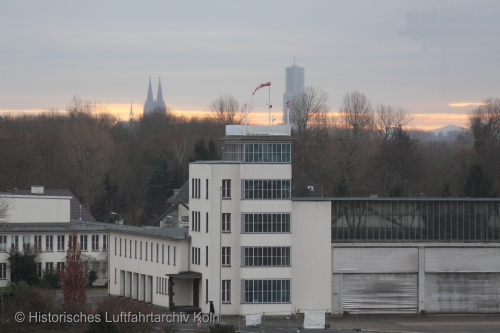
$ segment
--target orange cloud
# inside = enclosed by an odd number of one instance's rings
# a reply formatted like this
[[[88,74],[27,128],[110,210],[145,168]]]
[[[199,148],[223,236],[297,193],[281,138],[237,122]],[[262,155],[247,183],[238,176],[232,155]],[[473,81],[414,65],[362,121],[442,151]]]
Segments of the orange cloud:
[[[487,105],[490,103],[476,102],[462,102],[458,103],[449,103],[449,106],[454,107],[458,107],[475,106],[480,106]]]

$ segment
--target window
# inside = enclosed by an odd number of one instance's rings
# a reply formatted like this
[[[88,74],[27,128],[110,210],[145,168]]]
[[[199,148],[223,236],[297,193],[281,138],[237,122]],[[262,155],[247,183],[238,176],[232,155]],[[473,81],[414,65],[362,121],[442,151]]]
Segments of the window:
[[[157,242],[156,247],[156,261],[158,264],[159,260],[159,245]]]
[[[207,211],[206,213],[206,233],[210,232],[209,231],[209,215]]]
[[[150,260],[152,263],[153,259],[153,244],[151,241],[151,246],[150,247],[151,251],[150,255],[151,254]]]
[[[147,262],[148,258],[148,242],[145,242],[145,259]]]
[[[11,247],[16,251],[20,250],[19,249],[19,237],[17,236],[11,236]]]
[[[291,279],[269,279],[263,280],[242,280],[243,299],[243,303],[290,303],[290,289]]]
[[[168,245],[167,250],[167,262],[169,266],[170,264],[170,245]]]
[[[117,277],[117,268],[115,268],[114,275],[114,282],[116,285]]]
[[[102,270],[102,277],[103,279],[107,279],[108,277],[108,269],[103,265],[104,268]]]
[[[108,249],[108,235],[103,235],[103,251],[107,251]],[[115,249],[115,253],[116,255],[116,251]],[[115,240],[116,242],[116,237]]]
[[[7,249],[7,236],[0,236],[0,251],[6,251]]]
[[[208,255],[209,251],[208,250],[208,246],[206,246],[206,264],[204,265],[208,266],[209,256]]]
[[[41,251],[42,249],[42,236],[40,235],[35,235],[34,238],[34,247],[36,251]]]
[[[290,266],[290,259],[291,247],[242,247],[243,259],[243,267],[255,267],[278,266]]]
[[[244,143],[244,163],[290,163],[291,159],[291,143]]]
[[[0,263],[0,279],[6,279],[6,263]]]
[[[140,260],[142,260],[142,241],[140,241]]]
[[[291,180],[243,180],[243,199],[290,199],[291,191]]]
[[[24,235],[23,237],[22,235],[23,241],[23,251],[25,251],[30,249],[30,236],[28,235]]]
[[[164,264],[164,260],[165,252],[164,246],[162,243],[162,264]]]
[[[208,284],[208,279],[206,279],[205,288],[205,295],[206,301],[204,302],[208,304],[209,300],[208,292],[209,282]]]
[[[201,179],[196,178],[192,178],[192,198],[200,198],[201,191],[200,186],[201,188]]]
[[[53,262],[46,262],[46,266],[45,269],[46,273],[52,273],[53,271]]]
[[[201,249],[196,247],[192,247],[192,263],[195,264],[200,264],[200,251]]]
[[[222,280],[222,303],[230,303],[231,301],[231,280]]]
[[[53,251],[53,236],[51,235],[47,235],[46,238],[46,251]]]
[[[252,214],[245,213],[243,216],[243,223],[242,227],[243,233],[288,233],[291,231],[290,224],[290,213],[272,213],[274,214],[256,213]]]
[[[176,263],[176,246],[174,246],[173,251],[173,264],[175,267]]]
[[[201,212],[196,211],[192,211],[192,220],[191,225],[192,231],[198,231],[198,233],[201,229]]]
[[[130,239],[129,244],[129,257],[132,258],[132,239]]]
[[[115,255],[117,255],[117,237],[115,237],[114,246],[115,244]]]
[[[134,247],[135,248],[134,253],[134,258],[137,259],[137,240],[135,240]]]
[[[124,239],[124,255],[126,258],[127,254],[127,239]]]
[[[201,179],[197,179],[197,198],[200,198],[201,196]]]
[[[229,179],[223,179],[222,182],[222,198],[227,198],[225,199],[231,198],[231,180]]]
[[[222,266],[230,266],[231,264],[231,247],[222,247]]]
[[[57,270],[60,271],[64,270],[65,266],[65,262],[58,262],[57,265]]]
[[[99,235],[92,235],[92,251],[99,251]]]
[[[57,238],[57,250],[60,251],[64,251],[65,249],[65,236],[63,235],[58,235]]]
[[[168,294],[168,280],[166,277],[164,280],[164,286],[165,294]]]
[[[122,238],[120,238],[119,247],[119,255],[122,256]]]
[[[222,232],[226,232],[227,233],[231,232],[231,213],[222,213]]]
[[[36,263],[37,271],[37,276],[38,278],[42,278],[42,263]]]
[[[87,251],[87,235],[80,235],[80,249],[83,251]]]
[[[206,199],[210,198],[209,197],[209,179],[206,179]]]

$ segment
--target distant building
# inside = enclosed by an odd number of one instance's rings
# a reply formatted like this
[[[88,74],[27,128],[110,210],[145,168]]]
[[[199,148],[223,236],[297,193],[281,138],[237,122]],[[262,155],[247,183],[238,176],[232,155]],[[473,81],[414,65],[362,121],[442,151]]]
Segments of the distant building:
[[[296,66],[294,59],[294,64],[290,67],[286,67],[286,90],[283,96],[283,123],[286,124],[287,120],[287,107],[286,105],[288,101],[291,104],[295,96],[304,92],[304,68]]]
[[[156,101],[155,99],[154,101],[151,84],[151,79],[150,77],[149,82],[147,98],[145,102],[143,111],[143,115],[154,112],[166,112],[166,106],[162,93],[161,82],[159,78],[157,97]]]

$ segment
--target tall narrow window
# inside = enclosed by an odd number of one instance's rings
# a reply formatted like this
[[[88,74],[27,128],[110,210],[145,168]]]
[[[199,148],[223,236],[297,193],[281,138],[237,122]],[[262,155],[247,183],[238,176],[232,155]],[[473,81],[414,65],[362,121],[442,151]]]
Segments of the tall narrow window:
[[[164,264],[164,259],[165,253],[164,248],[164,244],[162,244],[162,264]]]
[[[35,235],[34,238],[34,246],[36,251],[41,251],[42,249],[42,236],[40,235]]]
[[[206,179],[206,199],[210,198],[209,197],[209,179]]]
[[[52,273],[53,271],[53,262],[46,262],[45,272],[46,271],[48,273]]]
[[[173,264],[175,267],[176,263],[176,246],[174,246],[173,251]]]
[[[108,250],[109,236],[107,235],[103,235],[103,251],[107,251]],[[115,239],[116,241],[116,238]]]
[[[153,259],[153,242],[149,243],[151,244],[150,248],[151,250],[151,254],[150,252],[151,255],[150,260],[152,263]]]
[[[114,245],[115,249],[115,252],[114,250],[116,256],[117,254],[117,237],[115,237],[114,243],[115,247]]]
[[[134,258],[137,259],[137,240],[135,240],[134,243],[134,249],[135,247],[134,254]]]
[[[53,251],[53,236],[51,235],[47,235],[46,238],[46,251]]]
[[[80,235],[80,249],[83,251],[87,251],[87,235]]]
[[[6,263],[0,263],[0,279],[6,279],[6,273],[7,267]]]
[[[205,303],[207,303],[207,305],[209,301],[208,294],[208,285],[209,287],[208,279],[206,279],[205,290],[205,295],[206,299]]]
[[[222,266],[231,266],[231,247],[222,247]]]
[[[37,269],[37,276],[38,278],[42,278],[42,264],[43,263],[40,262],[36,263]]]
[[[98,251],[99,249],[99,235],[92,235],[92,251]]]
[[[11,247],[16,251],[20,250],[19,249],[19,236],[11,236]]]
[[[170,245],[168,245],[167,250],[167,262],[169,266],[170,264]]]
[[[157,242],[156,247],[156,261],[158,264],[159,260],[159,245]]]
[[[222,182],[222,198],[227,198],[225,199],[231,198],[231,180],[229,179],[223,179]]]
[[[206,212],[206,233],[210,232],[209,231],[209,214],[210,213]]]
[[[0,251],[7,251],[7,236],[0,236]]]
[[[58,242],[57,243],[57,250],[60,251],[64,251],[65,249],[65,236],[63,235],[58,235],[57,238]]]
[[[132,258],[132,239],[130,239],[129,244],[129,257]]]
[[[222,213],[222,232],[228,233],[231,232],[231,213]]]
[[[206,246],[206,266],[208,266],[209,256],[208,246]]]
[[[140,260],[142,260],[142,241],[140,241]]]
[[[30,238],[32,238],[28,235],[22,236],[23,238],[23,251],[26,251],[30,249]]]
[[[145,259],[147,262],[148,258],[148,242],[145,242]]]
[[[230,303],[231,301],[231,280],[222,280],[222,303]]]

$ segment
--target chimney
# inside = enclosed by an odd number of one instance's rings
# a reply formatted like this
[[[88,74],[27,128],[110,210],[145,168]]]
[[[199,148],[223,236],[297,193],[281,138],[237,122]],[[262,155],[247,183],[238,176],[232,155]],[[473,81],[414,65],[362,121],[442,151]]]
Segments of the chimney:
[[[31,188],[31,194],[34,195],[44,195],[44,186],[38,185],[32,185]]]

